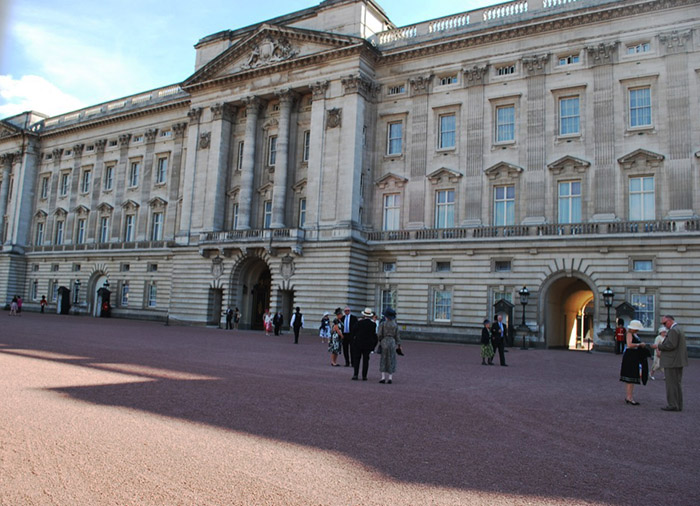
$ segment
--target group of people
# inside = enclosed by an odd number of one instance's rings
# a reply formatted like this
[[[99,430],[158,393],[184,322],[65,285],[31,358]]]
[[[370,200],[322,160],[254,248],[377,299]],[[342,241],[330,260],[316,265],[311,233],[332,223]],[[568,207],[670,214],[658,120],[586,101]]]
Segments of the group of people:
[[[634,398],[634,385],[642,383],[646,384],[649,377],[655,380],[655,374],[662,369],[665,377],[667,404],[662,410],[674,412],[683,410],[682,378],[683,370],[688,364],[687,344],[684,330],[675,321],[674,317],[670,315],[664,315],[661,319],[661,326],[653,344],[644,343],[637,334],[645,326],[638,320],[632,320],[626,329],[620,376],[620,381],[625,382],[625,403],[634,406],[641,405]],[[650,375],[647,361],[653,354],[654,358]],[[624,321],[618,320],[616,335],[621,327],[624,331]]]
[[[17,295],[11,300],[10,307],[10,311],[9,316],[21,316],[22,307],[23,301],[21,296]]]
[[[481,351],[482,365],[494,365],[493,360],[497,349],[499,356],[499,362],[501,366],[507,366],[505,358],[505,345],[508,334],[508,325],[503,320],[503,316],[500,314],[495,317],[493,324],[488,318],[483,321],[483,325],[481,339]]]
[[[234,311],[229,305],[225,313],[226,325],[226,330],[233,329],[238,330],[239,326],[240,318],[240,312],[237,306]]]

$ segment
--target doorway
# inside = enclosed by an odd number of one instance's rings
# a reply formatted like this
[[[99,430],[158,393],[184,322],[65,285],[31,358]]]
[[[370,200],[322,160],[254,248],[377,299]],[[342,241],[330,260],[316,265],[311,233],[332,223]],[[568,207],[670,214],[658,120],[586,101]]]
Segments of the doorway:
[[[222,314],[222,309],[223,289],[217,288],[210,288],[208,299],[207,325],[220,327],[220,323]]]
[[[582,279],[573,276],[571,277],[563,277],[552,282],[545,294],[544,313],[543,321],[545,322],[544,335],[546,346],[550,348],[571,349],[586,349],[589,339],[593,339],[594,324],[594,293],[589,285]]]
[[[272,279],[270,270],[266,262],[258,257],[249,257],[241,261],[233,270],[230,282],[230,296],[227,302],[232,308],[238,308],[241,315],[240,328],[245,328],[259,330],[263,330],[263,315],[266,309],[270,309]]]

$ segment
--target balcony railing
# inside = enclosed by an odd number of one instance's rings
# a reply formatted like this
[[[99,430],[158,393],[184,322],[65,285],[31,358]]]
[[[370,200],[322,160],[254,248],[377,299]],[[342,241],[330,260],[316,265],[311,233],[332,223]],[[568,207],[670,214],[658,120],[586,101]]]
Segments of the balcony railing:
[[[35,245],[25,247],[25,251],[30,252],[62,252],[85,251],[122,250],[132,250],[136,249],[147,250],[170,248],[175,247],[176,243],[173,241],[145,241],[123,242],[90,243],[78,244],[46,245],[37,246]]]
[[[199,244],[233,242],[254,242],[274,240],[289,241],[298,241],[304,239],[304,229],[290,229],[284,228],[282,229],[259,229],[207,232],[200,234],[199,240]]]
[[[664,233],[691,233],[700,232],[700,218],[679,221],[673,220],[635,221],[596,223],[526,225],[505,226],[501,227],[491,226],[486,227],[401,230],[370,232],[366,233],[366,240],[374,242],[410,241],[451,240],[529,237],[577,236],[589,236],[617,234],[633,234],[638,235]]]

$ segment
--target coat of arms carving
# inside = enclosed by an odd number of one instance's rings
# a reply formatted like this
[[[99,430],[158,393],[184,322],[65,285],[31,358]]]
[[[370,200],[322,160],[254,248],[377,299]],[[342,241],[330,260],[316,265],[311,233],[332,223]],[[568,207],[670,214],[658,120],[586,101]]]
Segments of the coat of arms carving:
[[[282,38],[276,39],[271,36],[266,36],[259,44],[255,45],[247,61],[242,67],[244,69],[251,69],[271,64],[289,59],[297,55],[298,51],[294,49],[286,38]]]

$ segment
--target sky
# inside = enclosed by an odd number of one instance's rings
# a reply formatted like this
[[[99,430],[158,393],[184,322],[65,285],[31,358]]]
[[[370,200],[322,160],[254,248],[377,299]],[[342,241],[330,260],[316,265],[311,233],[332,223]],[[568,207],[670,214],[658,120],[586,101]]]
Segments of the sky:
[[[194,72],[195,51],[193,46],[203,37],[223,30],[236,29],[319,4],[322,0],[260,0],[256,2],[240,0],[101,0],[0,0],[0,119],[31,110],[53,116],[183,81]],[[395,25],[402,26],[500,3],[499,0],[441,0],[437,2],[422,0],[376,0]]]

